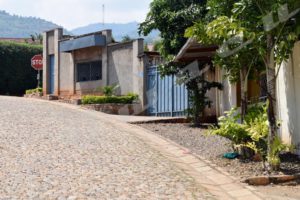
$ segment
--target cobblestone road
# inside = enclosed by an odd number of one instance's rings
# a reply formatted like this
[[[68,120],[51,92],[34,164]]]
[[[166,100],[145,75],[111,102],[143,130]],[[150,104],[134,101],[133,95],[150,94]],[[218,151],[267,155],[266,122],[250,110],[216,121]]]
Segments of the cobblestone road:
[[[170,161],[164,158],[161,154],[130,134],[130,130],[122,130],[107,119],[99,117],[89,111],[83,111],[49,103],[21,98],[0,97],[0,199],[140,199],[211,199],[209,194],[196,184],[193,179],[179,169]]]

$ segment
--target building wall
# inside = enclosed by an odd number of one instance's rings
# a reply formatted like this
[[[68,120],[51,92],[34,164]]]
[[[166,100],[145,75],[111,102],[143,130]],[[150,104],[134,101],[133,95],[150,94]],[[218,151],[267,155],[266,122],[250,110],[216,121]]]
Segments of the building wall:
[[[59,95],[60,87],[59,77],[60,69],[60,61],[59,44],[59,40],[62,39],[63,35],[63,29],[59,28],[57,28],[57,29],[46,32],[43,33],[43,69],[44,67],[43,74],[43,92],[45,96],[49,94],[50,94],[50,82],[49,84],[50,76],[50,64],[49,57],[50,55],[54,55],[55,61],[54,72],[55,70],[54,84],[55,88],[54,89],[54,95]]]
[[[49,68],[49,55],[55,55],[55,95],[65,98],[77,98],[83,95],[91,94],[94,95],[101,95],[103,86],[118,84],[120,87],[116,94],[120,95],[125,95],[129,93],[133,93],[138,94],[142,105],[144,106],[145,102],[145,78],[144,73],[145,63],[143,38],[126,43],[114,44],[111,43],[111,30],[102,31],[102,34],[106,36],[106,40],[107,46],[103,47],[92,47],[76,50],[66,53],[60,53],[59,44],[60,40],[65,39],[62,33],[62,29],[57,29],[43,33],[44,43],[43,42],[44,50],[44,64],[45,68],[43,76],[44,76],[44,95],[50,94],[49,83],[50,72]],[[76,82],[76,66],[78,63],[87,62],[98,61],[102,60],[102,80],[85,82]]]
[[[221,83],[222,83],[223,87],[223,90],[217,90],[216,93],[216,105],[217,117],[222,116],[226,113],[225,112],[230,110],[235,107],[237,107],[237,93],[236,84],[232,84],[227,78],[224,78],[225,73],[224,70],[223,70],[218,67],[216,67],[216,80]]]
[[[119,89],[117,91],[117,95],[125,95],[129,93],[134,93],[138,95],[143,106],[146,102],[145,97],[146,89],[144,72],[145,70],[145,58],[138,56],[143,53],[143,39],[139,39],[132,42],[114,45],[108,47],[108,85],[119,85]]]
[[[93,95],[101,94],[101,88],[102,88],[106,85],[103,80],[103,77],[107,76],[103,72],[103,63],[102,66],[102,80],[94,81],[80,82],[76,82],[76,66],[78,63],[96,61],[102,61],[102,49],[99,47],[91,47],[89,48],[88,48],[77,50],[73,52],[74,65],[74,71],[75,75],[73,81],[74,79],[75,85],[75,94],[78,95],[95,94]]]
[[[120,95],[124,95],[130,92],[133,92],[133,76],[132,78],[133,70],[133,45],[130,41],[130,43],[120,44],[108,47],[108,85],[113,85],[115,84],[120,86],[120,87],[117,92]]]
[[[74,76],[74,64],[73,57],[71,53],[60,53],[60,75],[59,79],[60,85],[60,96],[67,97],[74,95],[74,81],[75,83]]]
[[[293,52],[288,62],[283,63],[280,69],[277,80],[277,96],[278,118],[281,122],[280,135],[283,141],[287,143],[293,143],[297,148],[297,152],[300,156],[300,105],[300,90],[296,88],[299,87],[300,83],[300,42],[296,42]]]
[[[210,107],[206,107],[204,111],[204,113],[205,117],[208,122],[210,121],[212,122],[216,120],[217,113],[216,112],[216,103],[217,105],[216,98],[216,94],[218,89],[214,88],[212,88],[212,89],[208,91],[206,95],[208,98],[212,103]],[[216,70],[212,69],[208,71],[204,74],[206,80],[210,81],[211,82],[215,81],[216,77],[215,75],[215,71]]]

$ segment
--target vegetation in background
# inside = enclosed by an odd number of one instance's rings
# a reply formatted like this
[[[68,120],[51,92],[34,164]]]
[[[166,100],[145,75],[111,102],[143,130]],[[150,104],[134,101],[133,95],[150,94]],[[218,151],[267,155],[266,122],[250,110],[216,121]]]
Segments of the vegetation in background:
[[[133,40],[129,35],[126,35],[122,37],[122,41],[120,42],[129,42]]]
[[[146,42],[145,41],[144,47],[144,51],[149,51],[148,43]]]
[[[28,95],[31,94],[42,93],[43,91],[43,89],[41,88],[37,88],[33,89],[26,90],[26,92],[24,92]]]
[[[103,90],[103,94],[106,96],[110,96],[114,95],[116,91],[119,87],[119,85],[112,85],[110,86],[104,86],[102,90]]]
[[[232,10],[228,13],[231,17],[226,17],[216,14],[215,19],[207,24],[203,24],[200,19],[189,31],[192,29],[193,33],[191,36],[195,36],[202,39],[199,41],[204,42],[210,41],[205,36],[209,35],[208,27],[219,29],[224,31],[223,35],[228,33],[230,35],[235,34],[240,37],[224,51],[235,48],[234,44],[238,46],[245,44],[245,42],[250,41],[247,45],[243,46],[247,52],[248,48],[249,51],[254,50],[253,55],[258,55],[264,64],[267,76],[267,92],[269,102],[268,107],[268,123],[269,127],[268,142],[268,152],[269,154],[273,152],[272,145],[276,138],[278,129],[276,115],[276,80],[279,70],[276,66],[280,66],[282,62],[288,59],[292,51],[295,42],[298,38],[300,32],[299,15],[290,17],[288,12],[285,17],[278,14],[282,11],[282,6],[287,5],[287,9],[292,12],[300,7],[300,2],[297,0],[271,0],[267,1],[253,0],[240,0],[234,2]],[[219,9],[219,1],[211,0],[212,4],[212,7],[217,6]],[[232,55],[237,56],[237,60],[242,61],[242,58],[238,56],[240,51],[236,51]],[[273,25],[271,19],[266,24],[265,16],[268,16],[274,20]],[[231,30],[226,32],[227,27],[231,27]],[[270,166],[275,168],[270,161]],[[214,25],[219,24],[217,28]],[[226,37],[224,41],[226,43]],[[203,38],[203,33],[205,33]]]
[[[22,96],[28,88],[35,88],[37,85],[37,71],[31,67],[31,59],[34,55],[42,53],[42,46],[38,45],[23,44],[10,42],[0,42],[0,95],[11,95]]]
[[[15,15],[11,15],[8,13],[4,11],[0,11],[0,28],[1,26],[0,33],[1,37],[22,38],[30,38],[30,34],[41,33],[47,30],[53,29],[59,27],[59,26],[53,23],[39,18],[33,17],[23,17]]]
[[[156,40],[153,45],[153,50],[159,52],[161,51],[162,44],[161,40]]]
[[[95,96],[87,95],[89,96],[84,96],[82,99],[82,103],[85,104],[106,104],[110,103],[125,104],[130,104],[134,103],[134,101],[138,98],[137,95],[123,96]]]
[[[31,34],[30,36],[33,42],[33,43],[42,45],[43,43],[43,35],[42,34],[34,33],[36,34]]]
[[[175,56],[185,44],[187,40],[184,36],[186,28],[191,27],[196,20],[205,20],[207,12],[206,5],[206,0],[177,0],[173,1],[167,0],[153,0],[150,6],[150,10],[145,21],[139,25],[139,33],[145,35],[149,34],[152,30],[159,30],[161,34],[161,40],[155,44],[155,50],[158,50],[167,62],[160,67],[160,71],[162,76],[181,73],[180,75],[184,79],[190,94],[191,106],[189,110],[188,110],[192,117],[195,126],[199,126],[201,117],[203,116],[203,111],[205,107],[210,105],[211,101],[206,96],[207,91],[213,88],[217,88],[221,89],[221,83],[206,81],[203,75],[194,78],[192,72],[185,71],[181,72],[189,63],[176,63],[172,62]],[[208,63],[199,63],[198,67],[199,71],[204,69]]]
[[[172,55],[176,55],[187,40],[184,36],[185,29],[193,25],[193,22],[205,16],[206,12],[205,6],[207,1],[203,0],[172,0],[174,1],[166,0],[153,0],[150,5],[150,10],[147,15],[146,20],[140,24],[139,29],[139,33],[146,36],[155,30],[160,30],[161,40],[162,45],[160,49],[160,53],[166,58]]]

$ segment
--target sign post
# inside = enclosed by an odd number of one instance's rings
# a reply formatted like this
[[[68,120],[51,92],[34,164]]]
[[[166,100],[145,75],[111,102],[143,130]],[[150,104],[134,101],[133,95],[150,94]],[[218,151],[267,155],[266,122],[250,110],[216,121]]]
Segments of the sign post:
[[[31,65],[34,69],[38,71],[37,78],[38,82],[38,86],[36,87],[40,87],[41,85],[41,74],[40,72],[43,68],[43,59],[42,55],[35,55],[31,60]]]

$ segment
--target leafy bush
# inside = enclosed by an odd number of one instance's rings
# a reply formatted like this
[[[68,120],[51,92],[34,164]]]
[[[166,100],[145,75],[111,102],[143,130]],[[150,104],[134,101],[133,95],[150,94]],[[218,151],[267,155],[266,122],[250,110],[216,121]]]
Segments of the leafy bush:
[[[247,114],[245,118],[246,128],[246,130],[250,136],[252,140],[245,145],[250,148],[260,155],[265,159],[267,154],[267,141],[269,130],[267,112],[267,105],[265,104],[257,104],[257,105],[250,107]]]
[[[139,97],[140,96],[134,93],[128,93],[127,96],[131,96],[135,102],[136,99],[137,101]]]
[[[275,167],[275,170],[278,170],[281,163],[281,161],[279,155],[281,152],[286,151],[293,151],[294,147],[293,145],[288,145],[283,143],[279,137],[275,137],[275,138],[272,144],[271,145],[271,150],[268,155],[267,160],[268,158],[268,163],[270,163],[272,167]]]
[[[267,144],[268,140],[269,128],[267,112],[268,104],[257,104],[250,107],[246,116],[245,117],[245,124],[239,124],[240,115],[235,107],[230,112],[226,112],[226,116],[220,117],[219,120],[219,127],[214,127],[210,131],[210,133],[222,136],[230,139],[235,147],[239,146],[251,148],[257,154],[261,155],[264,160],[268,159],[269,163],[275,166],[279,166],[280,162],[279,154],[283,151],[291,151],[294,147],[290,145],[283,144],[279,137],[276,137],[272,145],[272,151],[267,156]]]
[[[226,138],[230,139],[233,143],[233,145],[236,145],[245,144],[251,140],[251,139],[244,125],[238,123],[240,116],[237,111],[237,108],[235,108],[230,111],[225,113],[226,115],[219,118],[219,127],[215,127],[209,131],[212,134],[219,135]]]
[[[119,88],[119,85],[114,85],[110,86],[107,86],[103,87],[103,94],[106,96],[110,96],[114,95],[115,91]]]
[[[137,96],[95,96],[87,95],[89,96],[84,96],[82,99],[82,103],[85,104],[103,104],[110,103],[127,104],[132,104],[136,97]]]
[[[36,87],[37,83],[36,77],[38,73],[31,66],[30,60],[34,55],[42,53],[42,46],[38,45],[23,44],[11,42],[0,42],[0,95],[14,95],[19,96],[23,95],[28,88],[32,88]]]
[[[26,90],[26,94],[31,94],[38,93],[42,93],[43,92],[42,88],[36,88],[34,89]]]

